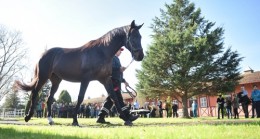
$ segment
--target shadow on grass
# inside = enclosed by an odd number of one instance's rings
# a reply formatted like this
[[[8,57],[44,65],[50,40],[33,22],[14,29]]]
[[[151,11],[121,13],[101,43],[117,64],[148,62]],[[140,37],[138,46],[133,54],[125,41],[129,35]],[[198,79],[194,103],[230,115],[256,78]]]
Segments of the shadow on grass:
[[[21,132],[17,131],[14,129],[10,128],[6,128],[4,129],[0,127],[0,138],[3,139],[82,139],[76,136],[69,136],[57,135],[49,134],[37,133],[25,132]],[[88,139],[87,137],[86,139]]]
[[[153,126],[183,126],[202,125],[213,125],[217,126],[228,125],[256,125],[260,126],[260,119],[214,119],[206,119],[202,118],[201,120],[197,120],[175,121],[166,122],[140,121],[134,122],[134,125],[132,126],[124,126],[121,122],[117,122],[113,121],[111,123],[107,124],[99,124],[95,122],[91,121],[92,122],[82,122],[79,127],[84,128],[109,128],[128,127],[134,127]],[[17,122],[10,121],[6,121],[8,122],[4,124],[9,124],[25,126],[49,126],[44,120],[44,124],[42,121],[38,122],[37,121],[30,124],[19,121]],[[61,122],[57,121],[53,126],[67,126],[76,127],[71,125],[73,124],[66,122]],[[1,121],[0,119],[0,123],[1,125]],[[1,138],[1,133],[0,136]]]

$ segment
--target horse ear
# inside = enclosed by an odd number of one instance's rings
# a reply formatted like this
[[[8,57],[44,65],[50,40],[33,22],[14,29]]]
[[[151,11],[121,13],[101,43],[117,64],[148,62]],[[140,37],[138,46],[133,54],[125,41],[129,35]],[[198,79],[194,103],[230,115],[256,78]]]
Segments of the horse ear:
[[[131,28],[135,28],[136,27],[135,22],[135,21],[134,19],[131,23]]]
[[[142,27],[144,23],[142,25],[136,26],[135,21],[134,19],[131,24],[131,28],[137,28],[138,30]]]
[[[141,25],[137,26],[138,31],[141,27],[142,27],[144,23]]]

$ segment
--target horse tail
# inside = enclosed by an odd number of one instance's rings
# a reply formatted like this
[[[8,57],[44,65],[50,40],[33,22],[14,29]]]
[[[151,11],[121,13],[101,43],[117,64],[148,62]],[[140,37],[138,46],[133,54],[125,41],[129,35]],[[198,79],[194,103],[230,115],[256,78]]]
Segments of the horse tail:
[[[36,85],[38,80],[38,75],[37,77],[38,73],[38,66],[36,65],[34,73],[34,77],[30,84],[27,84],[23,82],[16,80],[15,83],[15,87],[19,89],[20,90],[26,91],[30,91],[34,89]]]

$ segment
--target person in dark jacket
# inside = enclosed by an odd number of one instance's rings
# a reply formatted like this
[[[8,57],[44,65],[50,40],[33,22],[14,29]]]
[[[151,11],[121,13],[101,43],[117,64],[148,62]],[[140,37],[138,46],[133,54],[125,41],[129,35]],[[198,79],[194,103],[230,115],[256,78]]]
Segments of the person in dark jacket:
[[[123,73],[126,68],[121,66],[121,64],[119,58],[118,58],[123,50],[124,50],[122,47],[121,49],[117,51],[117,52],[113,58],[112,65],[112,75],[111,77],[113,85],[113,88],[118,100],[121,107],[121,109],[124,113],[128,120],[125,120],[125,125],[132,125],[132,121],[136,120],[139,116],[140,115],[135,115],[135,116],[130,114],[130,108],[124,103],[123,98],[121,92],[121,83],[123,83],[127,86],[129,85],[125,80],[123,77]],[[107,123],[105,120],[105,116],[108,115],[109,111],[112,107],[113,106],[113,102],[109,95],[105,101],[98,116],[97,123]],[[124,118],[120,115],[118,116],[122,119]]]
[[[224,97],[223,99],[222,95],[219,95],[218,99],[217,97],[218,111],[218,119],[220,119],[220,111],[221,109],[222,118],[223,120],[224,116]]]
[[[249,115],[248,106],[251,102],[248,96],[248,93],[244,86],[241,87],[241,92],[238,93],[239,101],[241,103],[243,111],[245,115],[245,118],[249,118]]]
[[[162,102],[160,99],[158,103],[159,113],[159,117],[162,118],[163,116]]]
[[[228,97],[226,99],[225,105],[226,103],[225,107],[226,105],[226,110],[228,118],[228,119],[231,118],[232,118],[232,104],[231,99],[232,98]]]
[[[177,114],[178,108],[178,107],[177,103],[173,103],[172,108],[173,113],[173,117],[177,117],[176,118],[178,117],[178,112]]]

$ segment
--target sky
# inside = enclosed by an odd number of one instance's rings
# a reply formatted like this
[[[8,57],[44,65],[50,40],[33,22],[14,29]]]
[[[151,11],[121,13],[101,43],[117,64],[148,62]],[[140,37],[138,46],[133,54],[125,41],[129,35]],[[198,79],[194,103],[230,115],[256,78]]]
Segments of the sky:
[[[26,74],[25,82],[29,82],[30,78],[33,77],[33,68],[46,48],[48,49],[54,47],[74,48],[79,47],[91,40],[97,39],[112,29],[130,24],[134,19],[136,24],[144,24],[140,31],[142,38],[142,45],[145,52],[152,41],[151,35],[152,31],[150,27],[155,17],[160,17],[160,9],[165,9],[165,3],[170,4],[174,1],[170,0],[82,0],[6,0],[0,0],[0,24],[4,25],[11,30],[16,30],[22,32],[22,37],[26,47],[28,47],[28,61],[31,65]],[[222,27],[225,29],[224,38],[225,48],[231,47],[232,51],[237,51],[244,58],[241,64],[241,72],[247,69],[251,68],[256,71],[260,71],[260,25],[260,13],[260,0],[212,0],[208,1],[204,0],[189,0],[195,3],[195,7],[201,9],[201,15],[211,22],[216,22],[215,27]],[[67,90],[72,97],[73,102],[77,100],[80,84],[62,81],[58,90],[54,97],[57,98],[62,90]],[[107,93],[102,85],[97,80],[90,83],[85,95],[85,99],[88,97],[92,98],[99,97],[103,94],[107,96]],[[124,73],[124,77],[133,89],[138,81],[136,77],[135,69],[141,69],[141,62],[133,62]],[[122,66],[127,66],[131,60],[131,55],[129,51],[125,50],[120,57]]]

